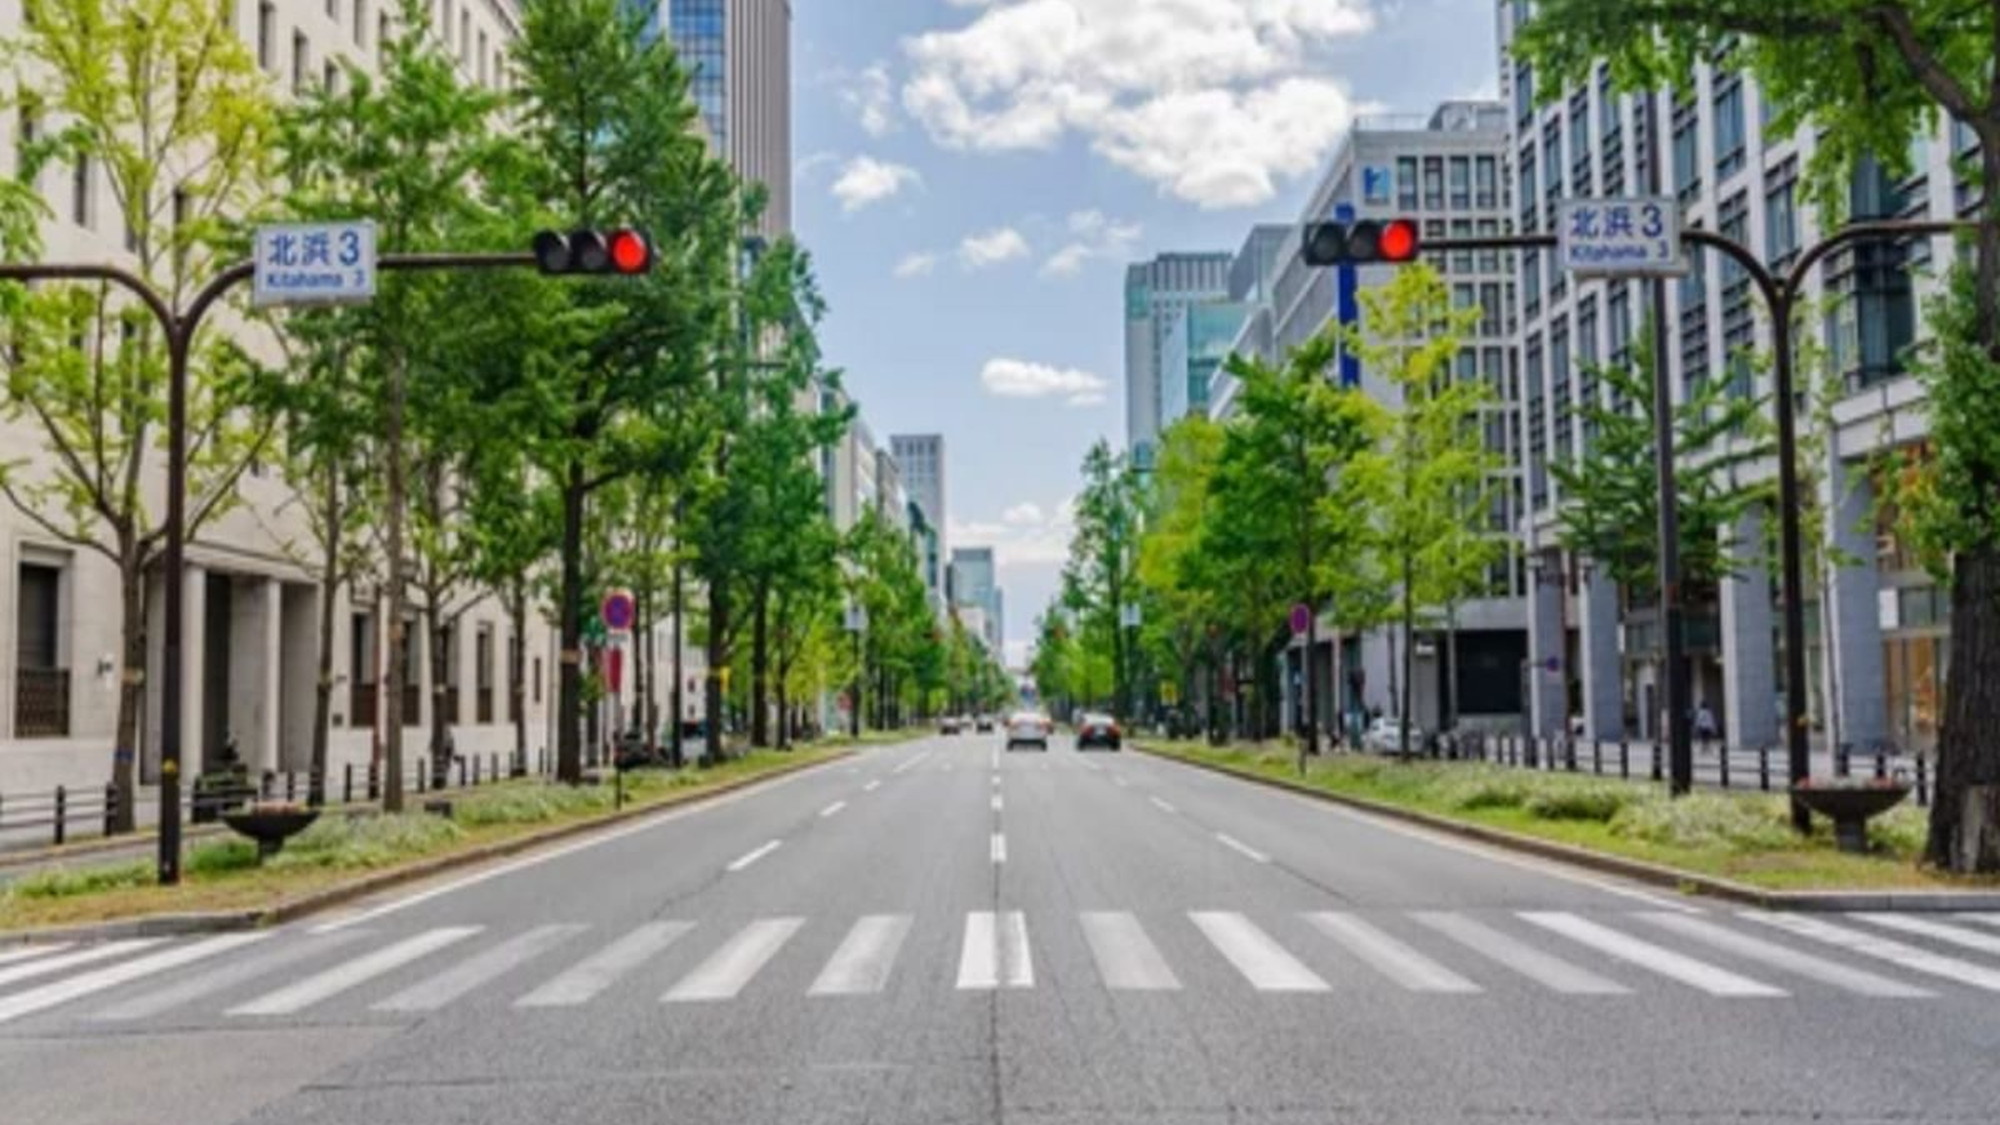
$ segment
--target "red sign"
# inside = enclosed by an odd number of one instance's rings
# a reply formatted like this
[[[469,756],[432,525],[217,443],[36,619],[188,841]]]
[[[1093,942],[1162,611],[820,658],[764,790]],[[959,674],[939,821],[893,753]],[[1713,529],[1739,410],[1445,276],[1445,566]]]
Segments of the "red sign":
[[[612,647],[605,651],[605,671],[608,688],[613,694],[620,691],[622,680],[622,648]]]

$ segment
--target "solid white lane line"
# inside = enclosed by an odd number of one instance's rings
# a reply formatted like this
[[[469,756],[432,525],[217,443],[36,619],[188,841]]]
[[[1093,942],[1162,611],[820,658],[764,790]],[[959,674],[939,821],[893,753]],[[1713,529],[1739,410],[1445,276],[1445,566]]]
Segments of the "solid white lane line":
[[[1233,912],[1191,912],[1189,917],[1216,949],[1259,991],[1304,992],[1325,992],[1329,987],[1325,981],[1244,916]]]
[[[880,779],[869,781],[863,788],[863,792],[872,792],[879,788],[882,783]]]
[[[1857,953],[1887,961],[1915,971],[1942,977],[1988,991],[2000,991],[2000,971],[1863,931],[1801,916],[1760,911],[1739,911],[1740,917]]]
[[[1772,997],[1786,995],[1784,991],[1633,937],[1570,913],[1569,912],[1519,912],[1523,919],[1618,959],[1719,997]]]
[[[473,925],[444,927],[426,931],[230,1009],[227,1014],[235,1016],[290,1014],[323,1001],[478,933],[484,927]]]
[[[1477,985],[1350,913],[1314,912],[1305,915],[1306,920],[1322,933],[1387,977],[1410,991],[1465,994],[1483,991]]]
[[[900,774],[913,768],[933,754],[934,750],[926,750],[900,764],[892,770],[892,774]]]
[[[410,987],[374,1005],[377,1011],[424,1011],[435,1010],[585,930],[584,925],[558,924],[534,928],[456,964],[433,977]]]
[[[30,945],[12,949],[0,950],[0,965],[52,954],[70,947],[72,943],[63,942],[43,945]]]
[[[1857,969],[1725,928],[1702,918],[1662,912],[1648,912],[1637,915],[1647,921],[1740,957],[1792,972],[1853,992],[1871,996],[1912,998],[1934,996],[1933,992],[1873,973]]]
[[[693,928],[693,923],[682,921],[647,922],[515,1002],[515,1007],[555,1007],[582,1004],[597,995],[623,975],[655,956]]]
[[[2000,935],[1993,935],[1925,918],[1893,913],[1862,912],[1850,915],[1879,926],[1929,938],[1985,953],[2000,955]]]
[[[967,915],[956,986],[959,990],[1032,987],[1033,975],[1024,915],[1016,910],[997,914],[990,912],[972,912]]]
[[[67,953],[15,965],[6,969],[0,969],[0,985],[6,985],[59,971],[140,951],[159,943],[161,938],[119,940],[84,947]]]
[[[271,933],[267,931],[221,935],[160,951],[149,955],[50,983],[0,999],[0,1023],[52,1007],[150,975],[187,964],[270,937]]]
[[[1002,796],[996,793],[990,798],[990,806],[992,811],[999,812],[1003,810],[1003,801]]]
[[[1004,834],[996,832],[992,834],[990,842],[990,862],[997,864],[1004,863],[1007,858],[1007,846]]]
[[[883,991],[912,923],[910,915],[868,915],[858,920],[825,965],[808,991],[809,995],[844,995],[877,993]]]
[[[191,1001],[274,972],[289,965],[329,952],[369,935],[370,931],[353,929],[319,936],[300,934],[291,942],[248,959],[236,960],[172,985],[119,1002],[96,1013],[94,1019],[108,1021],[136,1020],[156,1015]]]
[[[846,806],[846,801],[836,801],[820,811],[819,816],[822,818],[830,817],[842,811]]]
[[[782,846],[782,840],[773,839],[726,865],[726,871],[733,873],[743,870]]]
[[[316,934],[330,932],[362,923],[477,884],[673,822],[764,795],[796,782],[816,772],[809,768],[757,783],[754,787],[699,800],[693,804],[652,814],[625,826],[593,833],[576,842],[534,852],[525,856],[475,873],[314,927],[311,932]]]
[[[1557,992],[1575,995],[1626,995],[1631,991],[1624,986],[1559,959],[1471,918],[1447,912],[1412,912],[1411,917],[1480,954]]]
[[[1270,863],[1270,857],[1225,833],[1215,832],[1215,838],[1222,844],[1259,863]]]
[[[1079,916],[1085,937],[1106,987],[1115,990],[1176,990],[1182,985],[1133,914],[1122,912],[1085,912]]]
[[[789,940],[804,923],[799,916],[761,919],[746,926],[686,977],[665,994],[663,1002],[688,1002],[732,999]]]
[[[1150,798],[1152,804],[1164,812],[1170,814],[1174,814],[1178,812],[1177,807],[1156,795]]]

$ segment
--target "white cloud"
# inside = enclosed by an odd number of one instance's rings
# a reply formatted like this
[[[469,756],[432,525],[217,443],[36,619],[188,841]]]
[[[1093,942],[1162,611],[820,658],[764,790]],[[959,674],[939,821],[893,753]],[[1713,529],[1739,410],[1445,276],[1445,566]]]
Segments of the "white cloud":
[[[995,0],[957,6],[983,9],[961,28],[912,36],[902,45],[913,69],[902,90],[902,105],[940,145],[978,151],[1050,148],[1071,132],[1084,137],[1101,156],[1155,183],[1161,191],[1206,207],[1250,206],[1272,198],[1280,181],[1315,169],[1350,123],[1355,108],[1342,85],[1325,78],[1325,47],[1374,27],[1369,0]]]
[[[799,159],[794,165],[794,178],[801,182],[810,182],[816,178],[820,171],[839,162],[839,155],[834,152],[821,150],[813,152]]]
[[[872,137],[880,137],[896,130],[895,106],[890,76],[887,66],[878,62],[866,68],[846,82],[840,90],[840,97],[865,132]]]
[[[1025,501],[1007,508],[1002,517],[1004,523],[1015,526],[1030,526],[1040,524],[1045,517],[1040,506],[1031,501]]]
[[[906,279],[927,276],[933,272],[937,263],[937,255],[930,252],[913,252],[900,259],[893,270],[894,276],[900,279]]]
[[[1089,405],[1094,401],[1102,402],[1107,383],[1101,376],[1075,368],[1057,368],[1049,365],[1007,358],[995,358],[987,362],[981,372],[981,382],[988,392],[1000,397],[1021,398],[1040,398],[1060,395],[1067,396],[1072,405]]]
[[[1025,238],[1013,227],[1001,227],[991,231],[965,237],[959,246],[959,259],[967,269],[979,269],[1027,256],[1031,250]]]
[[[1076,274],[1092,259],[1117,259],[1125,257],[1144,230],[1138,223],[1110,220],[1099,211],[1086,210],[1072,213],[1068,218],[1067,235],[1070,240],[1044,261],[1040,272],[1048,276],[1070,276]]]
[[[860,154],[846,164],[832,186],[832,192],[841,201],[844,211],[851,213],[895,196],[906,187],[921,184],[921,177],[913,168]]]

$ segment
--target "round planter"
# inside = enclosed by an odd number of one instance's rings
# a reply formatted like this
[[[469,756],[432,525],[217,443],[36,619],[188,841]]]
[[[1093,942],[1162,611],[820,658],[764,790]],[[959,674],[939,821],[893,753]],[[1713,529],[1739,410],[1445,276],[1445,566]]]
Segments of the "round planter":
[[[223,822],[234,831],[257,842],[260,861],[278,852],[286,840],[309,827],[319,816],[319,810],[253,810],[223,813]]]
[[[1890,785],[1796,787],[1790,791],[1807,809],[1833,820],[1837,844],[1841,851],[1858,853],[1867,851],[1866,821],[1889,810],[1906,798],[1911,788],[1906,784]]]

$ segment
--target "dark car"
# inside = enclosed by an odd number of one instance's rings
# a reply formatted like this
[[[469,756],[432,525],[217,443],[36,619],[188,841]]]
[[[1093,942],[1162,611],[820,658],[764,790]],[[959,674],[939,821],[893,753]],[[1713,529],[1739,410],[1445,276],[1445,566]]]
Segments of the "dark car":
[[[1076,721],[1076,743],[1079,750],[1089,749],[1095,747],[1116,751],[1122,748],[1122,732],[1114,719],[1107,715],[1087,712]]]
[[[980,733],[990,733],[994,731],[995,725],[994,715],[989,714],[980,714],[975,721],[975,732]]]

